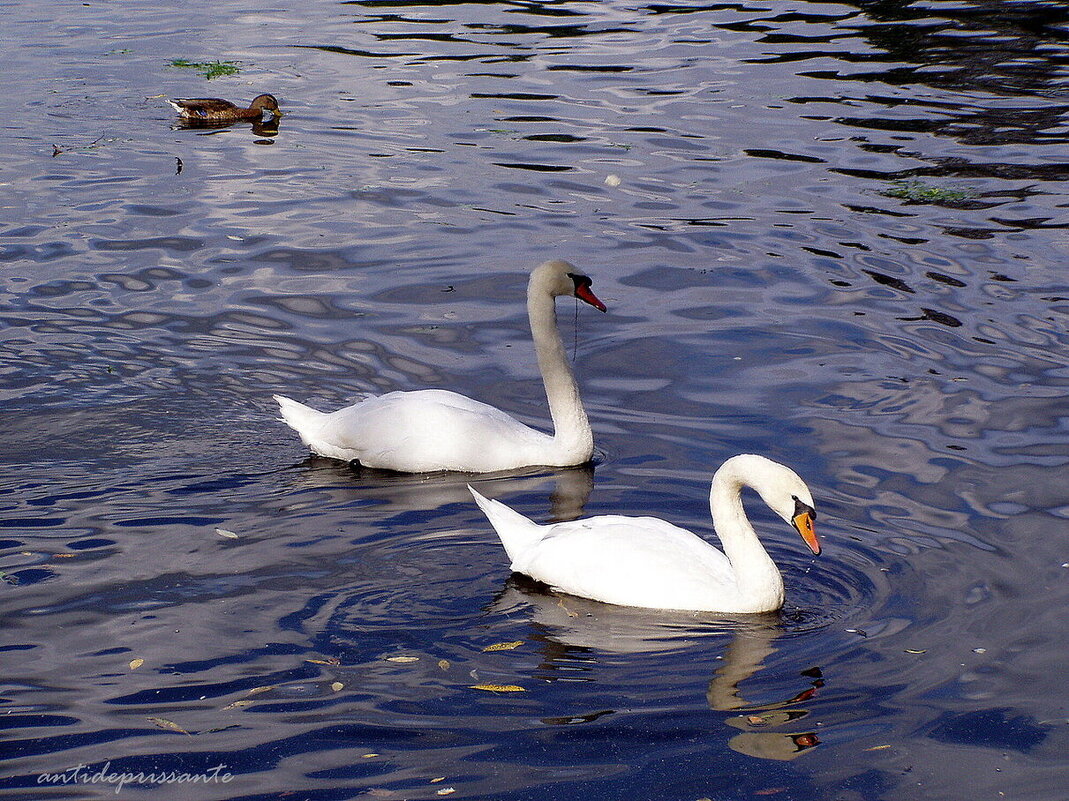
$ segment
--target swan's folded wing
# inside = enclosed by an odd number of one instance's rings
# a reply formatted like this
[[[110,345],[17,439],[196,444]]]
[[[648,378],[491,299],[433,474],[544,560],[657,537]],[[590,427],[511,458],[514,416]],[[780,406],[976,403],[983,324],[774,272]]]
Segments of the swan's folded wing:
[[[544,445],[550,439],[547,435],[530,428],[494,407],[446,390],[421,390],[410,392],[395,392],[373,397],[334,413],[323,428],[321,436],[340,446],[359,453],[358,459],[363,465],[412,472],[440,470],[465,470],[488,471],[507,468],[516,461],[517,455]]]
[[[692,533],[657,518],[610,515],[554,525],[537,548],[532,549],[525,563],[514,568],[565,592],[621,605],[684,609],[705,605],[711,593],[737,593],[732,567],[723,553]]]

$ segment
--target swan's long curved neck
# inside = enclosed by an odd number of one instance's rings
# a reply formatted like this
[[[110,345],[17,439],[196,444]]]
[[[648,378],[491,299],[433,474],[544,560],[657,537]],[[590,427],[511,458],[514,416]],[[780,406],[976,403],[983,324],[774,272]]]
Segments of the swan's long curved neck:
[[[589,460],[593,453],[593,436],[557,325],[554,296],[533,283],[529,286],[527,303],[529,320],[538,363],[546,393],[554,428],[554,445],[564,463],[575,463]]]
[[[741,594],[748,599],[756,600],[771,599],[777,604],[765,608],[777,608],[782,601],[784,592],[782,578],[778,569],[760,541],[746,515],[741,496],[744,486],[754,487],[746,475],[735,469],[729,460],[714,476],[710,493],[710,506],[714,528],[721,542],[722,548],[731,563]]]

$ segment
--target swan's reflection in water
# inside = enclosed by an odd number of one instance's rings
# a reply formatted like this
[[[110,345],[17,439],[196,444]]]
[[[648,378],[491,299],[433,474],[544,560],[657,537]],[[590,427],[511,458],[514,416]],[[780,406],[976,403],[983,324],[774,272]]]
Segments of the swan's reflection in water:
[[[374,506],[379,515],[430,511],[457,504],[471,508],[473,518],[493,537],[492,529],[482,519],[467,488],[468,483],[489,495],[544,492],[547,483],[554,483],[549,495],[550,513],[547,522],[573,520],[580,517],[593,489],[594,464],[565,468],[531,467],[509,472],[479,474],[447,472],[412,474],[372,469],[311,455],[295,467],[299,472],[291,483],[292,489],[313,493],[317,491],[345,496],[334,500],[360,499],[361,503]]]
[[[762,670],[764,661],[775,652],[774,641],[784,633],[778,614],[728,616],[724,614],[668,612],[616,606],[577,597],[550,592],[547,587],[519,574],[513,574],[490,608],[493,613],[528,613],[534,630],[531,639],[541,644],[545,665],[575,658],[575,649],[620,654],[671,653],[700,648],[707,650],[706,639],[727,634],[730,639],[706,688],[706,702],[714,712],[738,712],[724,721],[728,726],[742,731],[729,739],[728,746],[736,752],[757,758],[784,761],[793,759],[821,743],[816,733],[800,725],[810,714],[804,706],[824,685],[819,667],[801,672],[800,689],[785,700],[757,704],[746,701],[739,686]],[[612,713],[611,709],[588,714],[542,720],[551,725],[586,723]]]
[[[764,759],[790,760],[819,745],[820,741],[814,731],[783,731],[783,729],[798,729],[801,721],[809,716],[809,711],[798,706],[814,697],[823,684],[819,667],[803,671],[802,676],[810,679],[810,685],[793,696],[783,701],[755,705],[747,702],[742,696],[738,685],[761,670],[763,661],[776,651],[772,644],[781,631],[770,625],[737,631],[725,650],[722,663],[717,669],[707,688],[706,699],[711,709],[722,711],[738,711],[743,713],[725,720],[728,725],[743,731],[729,741],[728,745],[737,752]]]

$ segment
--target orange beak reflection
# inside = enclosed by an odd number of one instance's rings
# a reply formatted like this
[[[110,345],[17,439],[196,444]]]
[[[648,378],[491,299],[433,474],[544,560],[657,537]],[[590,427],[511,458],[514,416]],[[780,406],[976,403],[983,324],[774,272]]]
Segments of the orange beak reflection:
[[[821,552],[821,547],[815,531],[814,516],[812,512],[808,510],[804,510],[798,514],[793,518],[792,523],[814,555],[819,555]]]

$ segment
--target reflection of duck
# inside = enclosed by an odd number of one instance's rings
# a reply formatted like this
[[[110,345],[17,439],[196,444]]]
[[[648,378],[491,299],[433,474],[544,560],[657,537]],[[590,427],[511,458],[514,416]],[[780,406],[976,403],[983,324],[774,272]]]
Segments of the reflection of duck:
[[[814,529],[813,497],[804,483],[791,469],[760,456],[745,454],[729,458],[714,474],[709,497],[714,526],[724,549],[723,553],[692,533],[657,518],[608,515],[541,527],[499,502],[486,499],[473,489],[472,494],[500,537],[514,569],[570,594],[614,604],[662,609],[747,613],[777,610],[783,603],[784,592],[781,574],[761,544],[747,518],[740,499],[743,486],[753,487],[778,515],[794,526],[815,555],[821,551]]]
[[[554,426],[553,436],[528,427],[502,411],[454,392],[437,389],[391,393],[371,397],[332,413],[322,413],[283,396],[276,395],[285,422],[298,432],[303,442],[319,455],[356,462],[364,466],[410,473],[433,472],[442,470],[480,473],[511,470],[531,465],[566,466],[587,463],[593,455],[593,436],[557,326],[554,299],[561,295],[572,295],[603,311],[605,307],[590,290],[591,280],[566,261],[554,260],[543,263],[531,273],[527,293],[528,316]]]
[[[248,109],[219,98],[183,98],[167,100],[184,120],[191,122],[204,122],[208,123],[229,122],[246,120],[257,121],[262,120],[264,111],[268,111],[276,118],[282,115],[275,97],[269,94],[262,94],[253,99]]]

